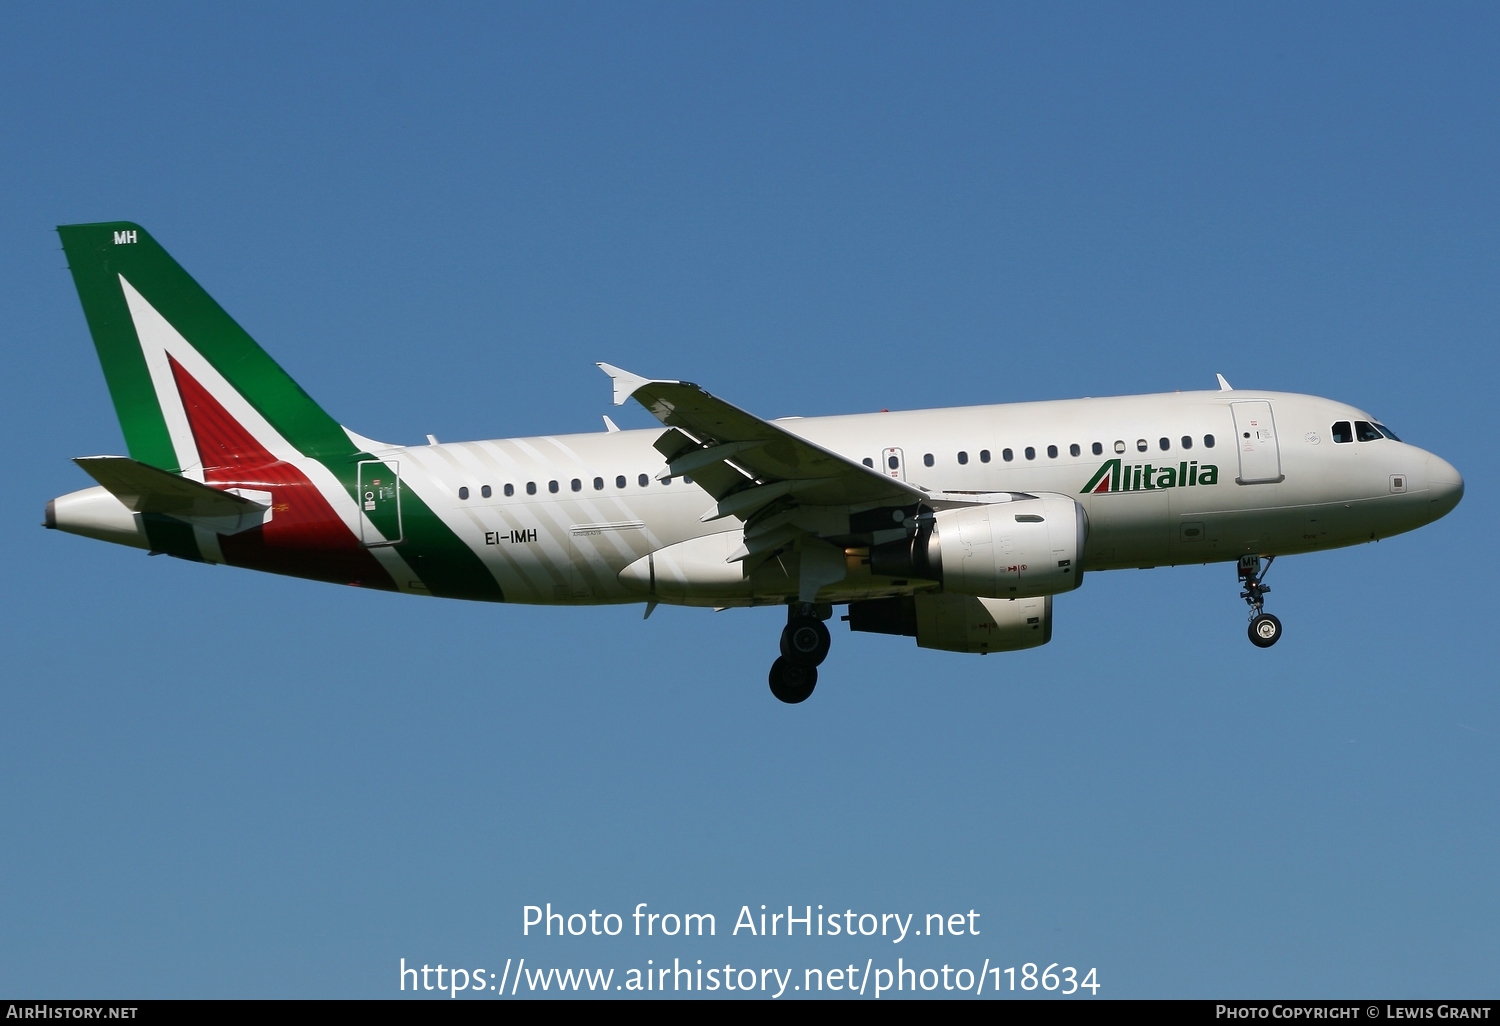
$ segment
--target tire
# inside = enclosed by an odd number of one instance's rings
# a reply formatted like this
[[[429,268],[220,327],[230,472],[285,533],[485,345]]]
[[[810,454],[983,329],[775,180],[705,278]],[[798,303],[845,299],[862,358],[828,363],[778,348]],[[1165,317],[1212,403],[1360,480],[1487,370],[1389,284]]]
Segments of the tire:
[[[780,643],[781,656],[790,663],[809,668],[817,667],[827,658],[831,645],[831,638],[828,630],[821,620],[811,617],[799,616],[791,619],[782,633]]]
[[[769,677],[769,684],[773,695],[783,703],[796,704],[806,700],[812,694],[817,682],[818,674],[816,668],[796,665],[783,658],[779,658],[773,663]]]
[[[1253,618],[1248,629],[1248,635],[1251,642],[1259,648],[1269,648],[1279,640],[1282,634],[1282,625],[1278,618],[1271,614],[1263,613]]]

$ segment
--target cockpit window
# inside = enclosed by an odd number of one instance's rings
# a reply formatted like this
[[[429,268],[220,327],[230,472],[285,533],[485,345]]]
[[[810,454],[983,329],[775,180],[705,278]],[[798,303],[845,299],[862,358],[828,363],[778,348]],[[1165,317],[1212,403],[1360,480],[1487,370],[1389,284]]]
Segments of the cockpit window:
[[[1374,422],[1375,428],[1383,434],[1387,438],[1394,441],[1402,441],[1386,426],[1379,422]]]
[[[1379,440],[1383,437],[1370,423],[1363,421],[1355,421],[1355,431],[1357,440],[1363,442]]]
[[[1332,432],[1333,440],[1337,443],[1348,443],[1353,441],[1353,435],[1350,423],[1346,421],[1335,422],[1332,428]]]

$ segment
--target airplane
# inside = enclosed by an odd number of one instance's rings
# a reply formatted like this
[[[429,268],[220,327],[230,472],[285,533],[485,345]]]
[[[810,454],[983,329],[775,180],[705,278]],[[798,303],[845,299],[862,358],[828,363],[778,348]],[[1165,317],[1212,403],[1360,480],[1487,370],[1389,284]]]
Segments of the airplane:
[[[841,604],[850,631],[912,636],[921,648],[984,654],[1036,647],[1051,641],[1054,597],[1078,589],[1087,571],[1234,562],[1253,644],[1265,649],[1281,639],[1282,623],[1264,609],[1267,571],[1276,557],[1369,542],[1418,528],[1449,513],[1464,495],[1463,478],[1446,460],[1402,441],[1379,420],[1354,406],[1309,395],[1235,389],[1219,374],[1217,390],[819,417],[762,419],[687,381],[641,377],[603,362],[617,406],[633,399],[660,421],[662,429],[620,430],[607,415],[600,432],[408,446],[369,440],[335,421],[136,223],[62,225],[57,228],[129,451],[74,460],[97,484],[47,503],[45,527],[195,561],[422,596],[557,605],[644,603],[647,618],[659,603],[716,608],[785,605],[788,618],[768,680],[775,698],[795,704],[811,696],[832,640],[826,623]]]

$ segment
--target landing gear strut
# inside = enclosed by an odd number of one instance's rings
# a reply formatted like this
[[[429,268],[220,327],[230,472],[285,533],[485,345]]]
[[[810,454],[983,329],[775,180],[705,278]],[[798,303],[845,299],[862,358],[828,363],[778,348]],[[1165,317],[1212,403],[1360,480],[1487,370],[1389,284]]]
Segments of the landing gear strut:
[[[1264,597],[1271,589],[1263,583],[1265,576],[1274,560],[1274,556],[1264,557],[1264,567],[1260,555],[1240,556],[1238,567],[1238,577],[1243,586],[1241,596],[1250,607],[1249,640],[1259,648],[1268,648],[1281,639],[1282,625],[1276,616],[1263,612]]]
[[[831,643],[830,635],[816,607],[808,603],[794,603],[789,607],[788,622],[781,635],[780,642],[781,655],[771,667],[769,682],[773,694],[777,699],[790,704],[800,703],[811,695],[817,683],[817,667],[827,656]]]

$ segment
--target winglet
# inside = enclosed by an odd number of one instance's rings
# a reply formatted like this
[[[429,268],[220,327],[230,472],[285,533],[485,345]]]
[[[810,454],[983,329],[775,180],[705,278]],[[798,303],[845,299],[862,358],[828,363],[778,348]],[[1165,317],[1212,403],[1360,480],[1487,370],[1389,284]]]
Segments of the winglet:
[[[617,433],[621,430],[610,417],[604,414],[603,419],[607,433]]]
[[[623,405],[641,386],[651,383],[653,379],[642,377],[606,363],[598,362],[597,366],[611,377],[614,386],[613,399],[615,405]]]
[[[1216,374],[1217,379],[1220,391],[1230,391],[1234,389],[1232,387],[1222,374]]]

